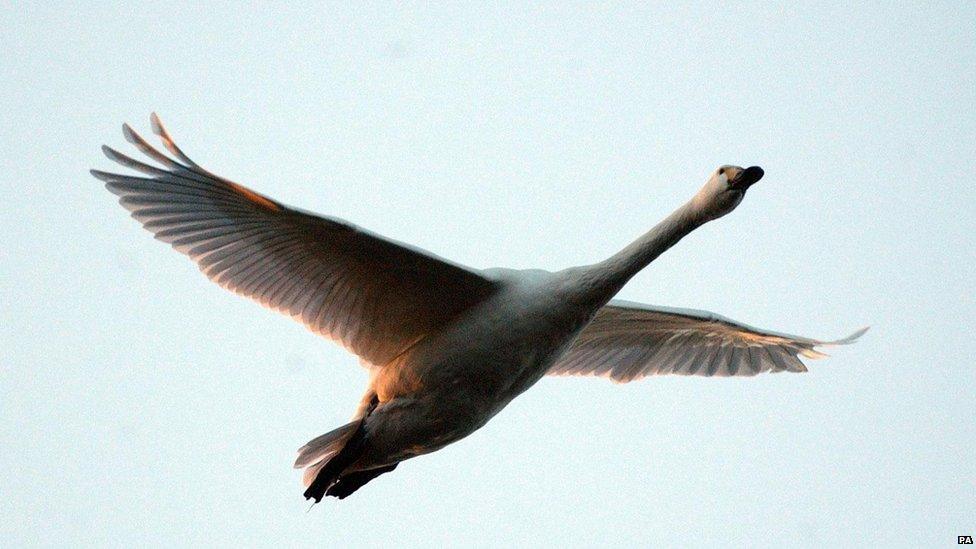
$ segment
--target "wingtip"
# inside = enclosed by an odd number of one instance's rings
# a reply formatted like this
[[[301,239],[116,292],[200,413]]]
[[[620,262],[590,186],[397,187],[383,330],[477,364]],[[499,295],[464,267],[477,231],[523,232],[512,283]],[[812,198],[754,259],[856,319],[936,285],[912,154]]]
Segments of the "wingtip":
[[[103,144],[101,148],[102,153],[109,159],[114,161],[118,157],[119,153],[112,148],[107,145]]]
[[[159,116],[154,111],[150,116],[150,120],[152,132],[162,140],[165,147],[181,161],[194,170],[206,173],[200,166],[186,155],[176,144],[164,126]]]
[[[104,182],[108,182],[112,179],[111,174],[95,169],[90,169],[89,172],[92,176]]]
[[[136,133],[128,123],[122,123],[122,131],[123,135],[127,142],[133,144],[137,144],[138,138]]]
[[[163,136],[165,134],[165,130],[163,126],[160,118],[154,110],[150,115],[150,123],[153,133],[159,136]]]
[[[842,339],[838,340],[833,343],[837,344],[850,344],[855,342],[869,330],[871,326],[864,326],[848,336]]]
[[[819,346],[832,346],[853,344],[870,329],[870,326],[866,326],[857,330],[851,334],[841,339],[821,343]]]
[[[117,183],[118,175],[94,169],[90,169],[89,173],[98,180],[102,181],[106,189],[113,194],[121,197],[124,193]]]

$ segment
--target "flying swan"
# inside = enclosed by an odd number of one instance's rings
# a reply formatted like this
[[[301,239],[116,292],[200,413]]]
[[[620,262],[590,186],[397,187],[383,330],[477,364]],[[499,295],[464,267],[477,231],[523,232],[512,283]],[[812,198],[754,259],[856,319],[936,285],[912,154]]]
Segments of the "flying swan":
[[[475,270],[367,231],[344,221],[292,208],[206,170],[182,153],[154,113],[150,125],[171,156],[165,155],[124,124],[124,138],[159,166],[148,165],[103,145],[106,157],[144,177],[91,170],[147,230],[196,262],[202,272],[219,285],[290,316],[356,354],[369,372],[369,385],[351,422],[312,440],[301,448],[294,467],[304,469],[305,499],[345,498],[377,476],[393,470],[401,461],[439,449],[474,432],[544,375],[604,376],[621,383],[651,375],[751,376],[764,372],[806,372],[797,355],[815,359],[824,356],[816,347],[852,343],[866,328],[840,340],[828,342],[758,329],[709,312],[651,306],[611,299],[627,281],[691,231],[732,211],[764,173],[760,167],[721,166],[693,197],[640,238],[602,262],[553,272],[501,269]]]

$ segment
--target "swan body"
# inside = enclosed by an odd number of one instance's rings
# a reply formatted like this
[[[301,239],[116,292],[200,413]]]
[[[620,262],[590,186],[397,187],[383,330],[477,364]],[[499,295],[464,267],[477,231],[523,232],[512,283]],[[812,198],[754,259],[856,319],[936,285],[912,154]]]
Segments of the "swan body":
[[[499,292],[470,310],[454,323],[424,339],[387,367],[377,370],[371,380],[369,392],[377,395],[379,404],[366,419],[366,429],[377,450],[367,451],[356,467],[368,468],[385,465],[438,449],[469,434],[482,426],[512,400],[544,376],[547,371],[596,311],[597,306],[582,307],[576,304],[572,290],[583,275],[577,270],[556,273],[531,273],[528,277],[516,270],[499,279]]]
[[[545,375],[594,375],[624,382],[651,375],[749,376],[764,372],[807,371],[798,357],[817,358],[824,356],[816,347],[854,342],[864,329],[842,340],[827,342],[759,329],[708,312],[643,305],[611,299],[630,278],[696,227],[731,212],[764,173],[759,167],[723,166],[714,171],[698,193],[640,238],[603,262],[556,272],[502,269],[474,270],[369,232],[346,222],[294,209],[203,169],[182,152],[154,114],[150,123],[170,155],[163,154],[124,124],[124,137],[159,166],[147,164],[103,146],[109,159],[143,174],[138,176],[92,171],[145,228],[197,262],[203,272],[218,284],[292,317],[357,354],[370,375],[368,387],[351,422],[308,442],[300,451],[294,467],[305,469],[306,498],[318,501],[327,494],[342,499],[406,459],[437,450],[472,433]]]

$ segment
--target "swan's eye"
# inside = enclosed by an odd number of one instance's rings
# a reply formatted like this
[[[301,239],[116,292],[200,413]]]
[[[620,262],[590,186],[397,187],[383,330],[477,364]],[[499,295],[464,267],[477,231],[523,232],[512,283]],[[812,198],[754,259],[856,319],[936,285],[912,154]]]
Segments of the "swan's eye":
[[[725,172],[725,168],[720,168],[718,173],[720,174],[718,175],[723,175]]]

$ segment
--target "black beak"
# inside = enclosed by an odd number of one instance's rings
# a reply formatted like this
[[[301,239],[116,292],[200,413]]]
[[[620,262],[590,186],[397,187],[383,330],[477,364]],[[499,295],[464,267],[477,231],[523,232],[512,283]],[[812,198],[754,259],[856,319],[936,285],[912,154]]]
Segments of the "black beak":
[[[752,166],[740,172],[740,173],[731,184],[731,188],[744,191],[752,185],[760,180],[764,175],[764,170],[757,166]]]

